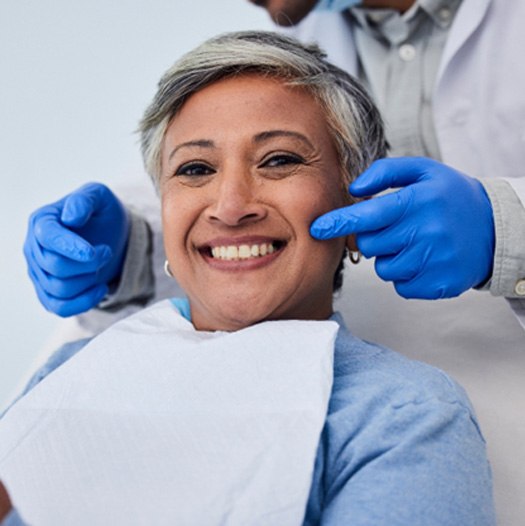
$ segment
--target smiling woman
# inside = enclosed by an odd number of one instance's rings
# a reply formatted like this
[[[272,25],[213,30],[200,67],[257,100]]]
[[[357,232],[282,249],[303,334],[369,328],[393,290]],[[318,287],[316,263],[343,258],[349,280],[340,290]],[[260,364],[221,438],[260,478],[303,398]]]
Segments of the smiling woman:
[[[375,159],[385,154],[386,148],[380,115],[364,90],[347,74],[325,61],[322,53],[314,47],[306,48],[286,39],[267,34],[244,33],[215,39],[204,44],[182,59],[160,81],[158,93],[141,122],[143,152],[146,167],[161,194],[166,254],[173,274],[189,296],[193,322],[197,328],[212,330],[235,330],[263,320],[276,319],[326,319],[332,312],[332,294],[340,285],[345,239],[318,242],[309,235],[309,226],[320,214],[348,203],[347,185]],[[354,249],[352,237],[345,244]],[[267,287],[271,279],[275,287]]]
[[[0,421],[0,475],[23,517],[40,524],[113,524],[261,524],[488,525],[494,524],[490,470],[477,420],[463,390],[442,372],[353,337],[331,305],[339,281],[346,246],[353,248],[352,239],[314,240],[308,232],[314,217],[348,202],[345,186],[386,150],[382,122],[375,106],[356,81],[327,62],[320,50],[271,33],[233,33],[210,40],[181,59],[166,74],[140,125],[144,162],[161,197],[166,266],[187,294],[187,298],[161,302],[118,323],[89,342],[75,342],[61,349],[37,375],[22,397]]]

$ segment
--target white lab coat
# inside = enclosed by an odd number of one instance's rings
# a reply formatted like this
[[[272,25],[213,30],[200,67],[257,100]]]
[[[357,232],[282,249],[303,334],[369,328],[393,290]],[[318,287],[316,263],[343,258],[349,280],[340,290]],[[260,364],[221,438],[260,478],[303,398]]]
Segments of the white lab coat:
[[[443,162],[470,175],[481,178],[500,177],[509,178],[521,200],[525,204],[525,183],[514,179],[525,177],[525,69],[523,60],[525,52],[525,3],[521,0],[463,0],[451,28],[439,68],[433,103],[434,120]],[[317,42],[332,62],[352,74],[357,75],[357,56],[350,23],[340,13],[314,12],[298,26],[283,31],[305,42]]]

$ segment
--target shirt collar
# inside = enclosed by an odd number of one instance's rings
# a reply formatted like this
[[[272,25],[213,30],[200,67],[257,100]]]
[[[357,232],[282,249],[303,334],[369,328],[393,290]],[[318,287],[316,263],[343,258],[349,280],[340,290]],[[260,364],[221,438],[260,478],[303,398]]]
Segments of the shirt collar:
[[[437,25],[443,28],[448,27],[451,23],[456,14],[462,0],[419,0],[416,5],[420,6],[434,22]]]
[[[416,0],[415,4],[403,14],[393,9],[369,8],[356,6],[349,9],[350,16],[366,31],[383,38],[393,44],[399,44],[408,38],[425,17],[429,17],[435,24],[442,28],[449,27],[459,7],[461,0]]]

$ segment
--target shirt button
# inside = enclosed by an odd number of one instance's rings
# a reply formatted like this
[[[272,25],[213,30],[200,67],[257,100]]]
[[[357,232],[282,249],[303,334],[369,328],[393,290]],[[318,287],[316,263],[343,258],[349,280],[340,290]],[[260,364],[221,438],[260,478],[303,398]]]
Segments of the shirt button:
[[[520,296],[525,296],[525,279],[522,279],[516,282],[515,289],[514,289],[516,294]]]
[[[399,48],[398,52],[401,59],[406,62],[412,61],[415,58],[416,54],[416,50],[414,46],[410,44],[404,44],[399,47]]]
[[[438,15],[441,21],[444,22],[449,22],[452,14],[450,9],[446,7],[443,7],[438,11]]]

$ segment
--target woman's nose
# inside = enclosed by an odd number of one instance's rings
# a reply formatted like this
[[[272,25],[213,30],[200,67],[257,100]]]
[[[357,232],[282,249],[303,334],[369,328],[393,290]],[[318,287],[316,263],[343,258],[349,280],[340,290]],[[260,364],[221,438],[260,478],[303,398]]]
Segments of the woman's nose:
[[[228,226],[237,226],[258,221],[266,217],[267,212],[265,207],[257,198],[257,183],[249,179],[251,175],[237,174],[232,175],[226,175],[221,178],[214,190],[213,202],[207,212],[208,219],[213,222],[221,223]]]

